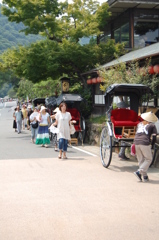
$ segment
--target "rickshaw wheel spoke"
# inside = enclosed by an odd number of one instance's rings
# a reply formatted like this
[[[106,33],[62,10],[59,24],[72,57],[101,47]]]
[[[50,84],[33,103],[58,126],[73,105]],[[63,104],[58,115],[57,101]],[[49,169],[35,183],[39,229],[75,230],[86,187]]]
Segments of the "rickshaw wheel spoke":
[[[106,168],[108,168],[111,162],[112,152],[112,136],[109,135],[108,127],[106,127],[108,126],[104,127],[101,133],[100,142],[100,153],[102,165]]]

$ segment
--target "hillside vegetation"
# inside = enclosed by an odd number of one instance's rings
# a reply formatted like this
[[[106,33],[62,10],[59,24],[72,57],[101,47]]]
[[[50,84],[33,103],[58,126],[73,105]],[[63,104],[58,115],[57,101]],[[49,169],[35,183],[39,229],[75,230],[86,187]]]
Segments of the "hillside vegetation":
[[[27,45],[32,42],[42,39],[42,37],[37,35],[31,35],[33,34],[26,35],[22,32],[20,32],[24,27],[25,26],[21,23],[17,24],[13,22],[9,22],[6,16],[2,15],[1,13],[1,9],[2,5],[0,3],[0,53],[1,53],[5,50],[14,46],[23,45]]]

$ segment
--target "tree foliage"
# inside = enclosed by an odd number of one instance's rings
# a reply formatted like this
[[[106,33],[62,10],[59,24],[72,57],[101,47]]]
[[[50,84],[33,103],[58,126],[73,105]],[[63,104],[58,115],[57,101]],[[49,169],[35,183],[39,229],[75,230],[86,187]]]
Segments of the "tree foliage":
[[[91,69],[97,64],[102,64],[113,59],[115,53],[119,55],[123,52],[123,45],[117,44],[112,40],[105,44],[96,45],[91,43],[84,45],[79,44],[79,41],[84,37],[92,37],[92,40],[96,38],[98,34],[102,33],[105,25],[110,15],[108,11],[108,3],[103,3],[101,7],[98,1],[92,0],[74,0],[71,4],[67,1],[63,2],[43,0],[19,0],[18,2],[15,0],[4,0],[3,3],[8,5],[3,6],[3,14],[7,16],[9,21],[17,23],[23,22],[25,28],[22,30],[27,34],[31,33],[36,34],[40,33],[48,37],[48,40],[44,40],[31,44],[31,46],[20,46],[17,48],[6,51],[1,58],[2,62],[0,68],[3,71],[10,69],[20,78],[25,78],[35,83],[48,78],[56,79],[64,73],[75,79],[75,81],[83,81],[82,73]]]
[[[4,0],[3,3],[7,5],[3,7],[3,14],[7,16],[9,21],[17,23],[22,22],[25,26],[22,31],[26,34],[40,34],[48,39],[37,42],[25,47],[21,46],[17,48],[6,51],[1,57],[0,70],[5,71],[9,69],[17,76],[33,83],[41,83],[42,80],[47,81],[48,78],[54,80],[54,81],[64,74],[67,74],[71,79],[71,83],[74,91],[76,91],[75,86],[79,86],[79,91],[84,92],[80,84],[87,86],[82,74],[82,73],[90,70],[95,67],[97,63],[100,65],[110,61],[114,58],[114,53],[120,55],[124,53],[124,46],[120,44],[116,44],[112,39],[108,43],[94,44],[93,40],[97,38],[97,36],[103,33],[105,25],[110,15],[108,11],[108,4],[104,3],[100,6],[99,2],[95,0],[73,0],[70,4],[68,1],[62,2],[55,0],[18,0]],[[79,43],[83,37],[89,37],[91,40],[90,44],[83,45]],[[91,95],[88,90],[85,94],[90,99]],[[21,94],[20,89],[18,94]]]
[[[8,92],[7,95],[11,98],[16,98],[17,96],[15,91],[13,87],[11,87]]]
[[[126,83],[130,83],[143,84],[149,86],[154,92],[157,97],[158,95],[157,87],[159,84],[159,79],[157,75],[156,74],[152,75],[149,74],[149,68],[151,61],[151,59],[146,59],[146,61],[144,67],[141,68],[140,65],[139,61],[134,61],[128,64],[125,62],[120,62],[116,65],[111,67],[108,69],[101,69],[100,68],[99,73],[103,80],[103,83],[100,87],[102,91],[105,91],[107,87],[113,84],[118,83],[116,84]]]
[[[114,44],[114,40],[111,40],[105,44],[93,45],[88,44],[83,46],[79,44],[71,42],[65,39],[62,44],[58,44],[57,42],[48,40],[41,41],[31,44],[31,46],[24,47],[22,46],[17,49],[12,49],[5,52],[1,55],[1,60],[0,67],[1,71],[5,71],[10,69],[14,72],[16,76],[25,78],[35,83],[48,78],[56,79],[60,77],[62,74],[66,74],[75,79],[75,82],[80,80],[84,82],[82,75],[83,72],[88,71],[95,67],[96,63],[103,64],[113,59],[114,53],[116,53],[120,55],[123,50],[123,46],[119,44]]]
[[[98,1],[92,0],[75,0],[71,3],[68,3],[68,1],[63,2],[59,2],[56,0],[18,0],[20,1],[12,0],[4,0],[3,3],[7,5],[3,7],[3,14],[7,16],[10,21],[18,23],[22,22],[26,27],[22,30],[27,34],[38,34],[40,33],[46,36],[50,39],[60,42],[64,39],[69,39],[78,42],[80,38],[84,37],[89,37],[94,35],[98,35],[103,28],[103,22],[107,23],[106,22],[110,14],[108,11],[108,4],[104,3],[101,8]]]
[[[44,81],[42,81],[38,83],[35,83],[35,84],[30,81],[25,79],[21,79],[19,83],[19,87],[17,91],[17,95],[19,99],[27,99],[28,96],[30,100],[38,97],[41,98],[45,98],[49,96],[57,95],[60,93],[61,89],[61,87],[58,80],[53,81],[51,78]]]
[[[11,85],[12,84],[5,83],[1,85],[0,92],[0,96],[1,98],[5,97],[8,93],[9,89],[10,91]]]

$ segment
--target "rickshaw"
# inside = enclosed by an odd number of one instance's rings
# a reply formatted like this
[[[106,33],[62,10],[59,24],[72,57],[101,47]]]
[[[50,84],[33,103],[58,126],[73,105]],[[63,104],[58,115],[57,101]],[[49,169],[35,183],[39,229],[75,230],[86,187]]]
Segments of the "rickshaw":
[[[45,105],[49,111],[50,115],[54,114],[53,113],[54,107],[56,104],[56,98],[58,97],[52,96],[50,97],[45,98]]]
[[[33,103],[35,107],[39,105],[43,105],[47,108],[47,112],[51,115],[52,114],[52,110],[54,105],[56,102],[56,97],[54,96],[50,96],[52,97],[42,98],[35,98],[33,101]]]
[[[102,165],[106,168],[108,168],[111,162],[112,158],[112,152],[120,148],[121,142],[125,142],[127,146],[130,147],[134,139],[137,124],[142,120],[139,114],[139,109],[141,113],[145,111],[148,105],[149,98],[150,100],[153,95],[153,91],[147,86],[140,84],[111,84],[106,90],[104,97],[105,97],[106,117],[106,125],[103,127],[100,138],[100,154]],[[127,106],[123,108],[119,101],[122,97],[125,101]]]
[[[71,116],[72,116],[72,120],[75,120],[76,122],[74,125],[76,131],[72,138],[78,138],[79,141],[83,144],[83,143],[85,136],[85,120],[80,110],[80,106],[83,100],[83,98],[78,94],[68,94],[64,93],[66,94],[62,94],[55,99],[53,101],[51,107],[54,109],[60,105],[60,103],[64,102],[66,103],[68,108],[67,111],[70,112]],[[53,135],[52,138],[54,137]]]
[[[45,105],[45,98],[36,98],[32,101],[35,107],[38,105],[41,105],[39,104]]]

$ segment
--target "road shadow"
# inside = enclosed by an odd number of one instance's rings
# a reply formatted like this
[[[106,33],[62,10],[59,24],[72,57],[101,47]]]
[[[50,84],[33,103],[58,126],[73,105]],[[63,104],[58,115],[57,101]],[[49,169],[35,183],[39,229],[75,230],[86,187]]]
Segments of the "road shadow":
[[[133,174],[137,169],[139,167],[135,165],[133,166],[120,166],[112,165],[108,168],[110,171],[121,172],[128,172]],[[153,180],[155,179],[151,180],[150,178],[150,181],[144,183],[149,184],[159,184],[159,180]],[[150,168],[149,169],[148,175],[150,173],[152,176],[154,172],[155,174],[156,173],[156,169],[155,168],[153,172],[153,170],[154,169]],[[139,183],[141,183],[140,180]]]
[[[60,160],[67,161],[71,161],[69,160],[77,161],[81,160],[79,161],[83,160],[87,160],[84,158],[78,157],[80,158],[76,157],[77,158],[71,157],[67,157],[67,159],[60,158],[62,159]]]

